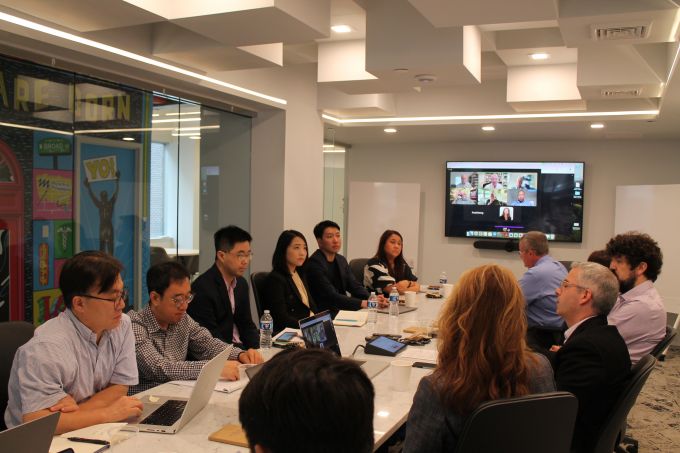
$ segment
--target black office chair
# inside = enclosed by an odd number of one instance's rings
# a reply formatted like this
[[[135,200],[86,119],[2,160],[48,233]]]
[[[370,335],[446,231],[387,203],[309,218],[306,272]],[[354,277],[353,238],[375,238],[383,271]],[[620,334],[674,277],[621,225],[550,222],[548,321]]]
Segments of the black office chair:
[[[490,401],[483,403],[467,418],[460,435],[456,449],[456,453],[475,453],[494,452],[515,453],[569,453],[578,406],[578,402],[575,396],[567,392],[552,392]]]
[[[635,403],[636,399],[650,374],[657,360],[653,356],[648,354],[642,357],[631,370],[631,378],[614,405],[607,419],[598,436],[598,440],[592,453],[610,453],[620,450],[615,450],[621,441],[624,427],[629,412]]]
[[[256,272],[250,275],[251,282],[256,306],[258,314],[258,318],[262,316],[265,309],[271,309],[263,298],[264,290],[264,284],[269,273],[270,272],[259,271],[261,272]]]
[[[676,336],[677,332],[675,328],[666,325],[666,334],[664,338],[660,341],[650,353],[654,357],[658,360],[662,361],[666,358],[664,353],[668,347],[672,342]]]
[[[152,266],[156,264],[170,260],[170,259],[165,249],[162,247],[150,246],[150,265]]]
[[[559,261],[567,270],[568,271],[569,271],[573,262],[574,261],[570,261],[564,260],[566,261]]]
[[[349,263],[350,270],[355,278],[359,284],[363,286],[364,276],[364,269],[369,259],[367,258],[355,258],[357,259],[352,259]]]
[[[34,326],[28,322],[20,321],[9,321],[0,323],[0,355],[0,412],[3,416],[0,416],[0,430],[5,430],[6,426],[4,422],[4,412],[8,401],[8,382],[16,350],[32,338],[34,331]]]

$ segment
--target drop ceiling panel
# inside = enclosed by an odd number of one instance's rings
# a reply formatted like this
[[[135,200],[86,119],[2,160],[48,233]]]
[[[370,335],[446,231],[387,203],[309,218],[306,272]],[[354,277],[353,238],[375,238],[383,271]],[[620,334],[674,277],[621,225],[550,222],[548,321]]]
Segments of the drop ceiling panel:
[[[284,10],[274,7],[270,7],[229,13],[176,19],[171,22],[227,45],[238,46],[264,44],[280,42],[287,43],[298,43],[328,37],[330,30],[330,17],[327,13],[324,20],[312,22],[305,22],[306,17],[295,16]],[[328,3],[323,1],[309,3],[310,8],[319,9],[328,8]]]
[[[468,25],[493,24],[527,21],[538,21],[556,19],[556,0],[477,0],[473,2],[468,0],[408,0],[418,12],[419,11],[434,27],[446,27]]]
[[[10,8],[54,24],[60,25],[79,32],[88,32],[151,23],[165,20],[164,18],[121,0],[54,0],[50,1],[40,0],[3,0],[2,4]]]

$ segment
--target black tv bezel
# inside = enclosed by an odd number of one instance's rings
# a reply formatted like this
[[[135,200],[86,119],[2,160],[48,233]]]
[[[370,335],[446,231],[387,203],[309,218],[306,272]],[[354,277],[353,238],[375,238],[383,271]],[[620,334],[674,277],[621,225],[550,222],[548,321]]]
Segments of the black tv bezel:
[[[498,161],[494,160],[446,160],[444,167],[445,171],[444,210],[444,236],[447,238],[459,238],[476,241],[496,241],[500,243],[514,242],[518,242],[519,238],[487,237],[451,236],[447,235],[446,227],[447,209],[449,201],[449,192],[450,190],[448,178],[448,162],[459,163],[485,163],[492,164],[496,163],[529,164],[583,164],[583,189],[585,189],[586,171],[586,165],[585,161],[555,161],[547,160],[543,161],[509,160]],[[585,228],[585,190],[582,190],[582,210],[583,214],[581,220],[581,231],[580,240],[549,239],[549,242],[572,244],[579,244],[583,243]],[[490,170],[497,170],[498,168],[490,168]]]

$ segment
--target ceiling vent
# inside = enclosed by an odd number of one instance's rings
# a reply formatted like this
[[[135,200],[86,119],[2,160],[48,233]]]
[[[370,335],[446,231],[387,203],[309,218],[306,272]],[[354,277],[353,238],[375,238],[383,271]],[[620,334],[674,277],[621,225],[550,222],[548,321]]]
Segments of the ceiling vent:
[[[632,40],[647,39],[651,27],[651,23],[639,24],[607,24],[593,25],[591,26],[592,34],[592,39],[595,41],[609,41]]]
[[[613,88],[607,89],[601,89],[601,96],[605,98],[627,98],[640,97],[642,90],[641,88],[631,88],[621,89]]]

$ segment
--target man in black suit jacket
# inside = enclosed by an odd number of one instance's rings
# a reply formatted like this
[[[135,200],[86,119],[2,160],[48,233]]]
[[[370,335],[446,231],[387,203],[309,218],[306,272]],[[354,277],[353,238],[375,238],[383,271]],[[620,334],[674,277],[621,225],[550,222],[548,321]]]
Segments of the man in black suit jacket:
[[[249,286],[243,274],[247,271],[252,254],[250,246],[252,239],[250,234],[238,227],[230,225],[217,231],[214,236],[216,254],[214,265],[196,279],[192,285],[194,299],[186,311],[196,321],[211,332],[213,336],[233,345],[242,345],[244,349],[259,348],[259,332],[252,320],[249,296]]]
[[[556,351],[552,359],[557,390],[572,392],[578,399],[579,405],[571,450],[579,453],[591,452],[595,445],[597,437],[613,406],[630,377],[631,362],[625,342],[615,326],[607,325],[607,315],[618,298],[618,281],[608,268],[596,263],[576,263],[556,292],[558,296],[557,313],[565,319],[567,326],[564,345]]]
[[[324,220],[315,226],[314,232],[319,248],[315,253],[311,255],[305,266],[305,271],[312,296],[320,310],[330,310],[334,317],[339,310],[358,310],[366,307],[369,294],[365,287],[358,283],[354,277],[344,256],[338,253],[342,245],[342,241],[339,227],[335,222]],[[387,302],[379,295],[379,307],[387,306]]]

